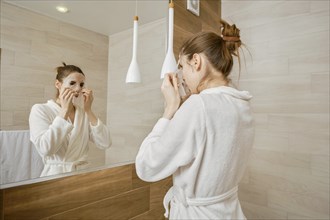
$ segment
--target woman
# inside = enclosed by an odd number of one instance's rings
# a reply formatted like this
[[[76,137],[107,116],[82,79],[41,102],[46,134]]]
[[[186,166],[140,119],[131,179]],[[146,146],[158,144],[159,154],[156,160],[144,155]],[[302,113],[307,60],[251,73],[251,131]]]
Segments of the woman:
[[[239,30],[235,25],[230,26],[226,21],[221,21],[222,27],[222,36],[209,32],[204,32],[194,35],[183,44],[180,54],[179,65],[183,73],[183,78],[192,94],[181,106],[176,74],[168,74],[163,81],[162,90],[166,104],[163,116],[156,124],[151,132],[144,140],[136,157],[136,167],[138,176],[145,181],[157,181],[173,175],[173,186],[167,193],[164,199],[164,204],[166,211],[165,216],[168,217],[168,206],[171,205],[170,219],[245,219],[237,195],[238,183],[242,178],[253,142],[254,130],[249,101],[252,97],[247,91],[240,91],[230,86],[229,75],[233,66],[233,56],[239,56],[238,50],[241,45]]]
[[[50,100],[44,104],[36,104],[32,107],[29,119],[30,129],[30,139],[43,159],[45,165],[43,170],[41,176],[45,176],[73,171],[86,167],[87,163],[88,149],[88,144],[89,140],[95,143],[97,147],[104,149],[109,148],[111,144],[111,140],[109,132],[107,128],[95,115],[92,110],[93,96],[93,92],[85,87],[85,75],[79,67],[72,65],[67,65],[63,63],[64,66],[57,67],[57,73],[55,85],[57,89],[56,100]]]

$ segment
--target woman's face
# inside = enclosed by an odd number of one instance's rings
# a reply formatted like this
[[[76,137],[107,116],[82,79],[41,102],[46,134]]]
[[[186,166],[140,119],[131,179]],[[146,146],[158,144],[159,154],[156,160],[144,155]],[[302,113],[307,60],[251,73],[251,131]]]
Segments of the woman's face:
[[[183,79],[189,89],[193,94],[197,93],[197,88],[201,80],[201,75],[196,69],[194,66],[194,60],[188,61],[186,56],[184,55],[183,55],[179,57],[179,68],[183,70],[182,71]]]
[[[57,88],[61,91],[62,91],[66,88],[70,88],[75,94],[76,97],[78,97],[82,90],[85,86],[85,76],[82,74],[77,72],[73,72],[70,74],[65,78],[64,78],[62,83],[60,83],[60,88]]]

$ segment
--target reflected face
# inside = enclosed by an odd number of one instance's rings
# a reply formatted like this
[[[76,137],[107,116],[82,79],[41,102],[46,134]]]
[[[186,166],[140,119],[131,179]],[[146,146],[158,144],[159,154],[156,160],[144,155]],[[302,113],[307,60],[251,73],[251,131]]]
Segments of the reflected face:
[[[182,71],[183,79],[186,84],[191,92],[192,93],[197,93],[197,88],[199,84],[201,79],[200,75],[194,68],[192,64],[193,61],[188,61],[186,56],[184,55],[180,55],[179,58],[178,66]]]
[[[62,84],[61,82],[59,87],[56,87],[61,91],[62,91],[66,88],[68,88],[73,89],[71,90],[75,92],[75,97],[78,97],[81,92],[84,87],[85,89],[85,77],[83,74],[76,72],[72,72],[72,73],[65,78],[64,77]]]

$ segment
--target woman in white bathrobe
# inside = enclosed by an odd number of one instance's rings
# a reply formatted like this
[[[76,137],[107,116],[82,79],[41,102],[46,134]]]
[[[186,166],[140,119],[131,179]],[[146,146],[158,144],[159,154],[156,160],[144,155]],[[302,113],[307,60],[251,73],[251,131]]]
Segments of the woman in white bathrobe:
[[[94,142],[98,148],[105,149],[109,148],[111,144],[111,140],[109,132],[107,128],[95,115],[92,110],[93,94],[92,90],[85,88],[85,76],[81,69],[74,65],[67,65],[63,63],[64,66],[57,67],[57,73],[55,85],[58,91],[55,100],[50,100],[46,103],[42,104],[36,104],[32,107],[29,118],[30,132],[30,139],[43,159],[44,163],[44,167],[41,176],[45,176],[64,173],[73,171],[88,167],[87,157],[89,148],[87,143],[90,141]]]
[[[164,204],[166,211],[165,216],[168,217],[169,203],[171,208],[169,214],[169,219],[245,219],[237,195],[238,186],[246,167],[253,142],[254,132],[253,120],[249,102],[251,95],[246,91],[240,91],[230,86],[229,75],[233,65],[233,56],[238,56],[238,50],[241,45],[238,29],[222,20],[222,36],[209,32],[202,32],[193,36],[184,43],[180,53],[179,66],[183,73],[183,78],[191,93],[190,97],[180,106],[178,79],[176,75],[172,73],[165,76],[162,87],[162,91],[166,104],[163,117],[159,119],[151,132],[144,140],[136,157],[136,168],[138,176],[145,181],[158,181],[173,175],[173,186],[167,193],[164,199]]]

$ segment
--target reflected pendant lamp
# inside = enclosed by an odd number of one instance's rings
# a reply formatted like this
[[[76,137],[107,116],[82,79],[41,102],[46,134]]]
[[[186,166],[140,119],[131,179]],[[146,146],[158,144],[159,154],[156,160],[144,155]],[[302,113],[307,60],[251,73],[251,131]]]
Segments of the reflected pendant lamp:
[[[133,53],[131,62],[126,76],[126,83],[140,83],[141,81],[141,77],[139,67],[137,61],[137,41],[138,35],[137,37],[138,31],[138,16],[134,16],[134,20],[133,39]]]
[[[177,70],[177,65],[173,50],[173,41],[174,21],[174,4],[171,0],[171,2],[169,5],[169,9],[168,36],[168,46],[166,55],[163,64],[161,72],[161,77],[159,78],[163,79],[166,73],[176,72]]]

